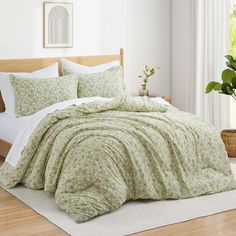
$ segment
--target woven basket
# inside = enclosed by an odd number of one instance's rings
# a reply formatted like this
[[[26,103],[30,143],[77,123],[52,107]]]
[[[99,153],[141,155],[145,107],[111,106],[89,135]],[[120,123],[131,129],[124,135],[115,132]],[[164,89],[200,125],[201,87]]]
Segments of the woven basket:
[[[223,130],[221,134],[221,137],[224,143],[229,157],[236,157],[236,130]]]

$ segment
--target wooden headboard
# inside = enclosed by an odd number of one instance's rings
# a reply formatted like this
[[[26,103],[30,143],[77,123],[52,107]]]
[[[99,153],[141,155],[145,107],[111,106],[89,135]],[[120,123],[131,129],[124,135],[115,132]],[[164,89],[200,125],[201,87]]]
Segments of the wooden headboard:
[[[30,72],[41,69],[50,65],[57,62],[59,63],[59,73],[61,76],[61,68],[60,61],[61,57],[56,57],[54,58],[47,58],[25,59],[16,59],[4,60],[0,60],[0,72]],[[113,61],[120,61],[121,66],[124,67],[124,50],[120,48],[120,54],[114,55],[107,55],[89,56],[67,57],[65,57],[65,58],[74,62],[77,63],[88,66],[93,66]],[[5,108],[0,91],[0,112],[4,112]]]

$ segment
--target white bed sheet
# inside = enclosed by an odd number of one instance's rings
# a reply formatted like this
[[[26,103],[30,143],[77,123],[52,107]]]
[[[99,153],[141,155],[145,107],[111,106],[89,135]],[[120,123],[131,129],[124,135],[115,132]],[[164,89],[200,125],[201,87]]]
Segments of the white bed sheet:
[[[27,121],[30,117],[28,117],[16,118],[15,114],[1,113],[0,114],[0,139],[1,139],[8,142],[12,144],[15,140],[17,136],[21,130],[24,126]]]

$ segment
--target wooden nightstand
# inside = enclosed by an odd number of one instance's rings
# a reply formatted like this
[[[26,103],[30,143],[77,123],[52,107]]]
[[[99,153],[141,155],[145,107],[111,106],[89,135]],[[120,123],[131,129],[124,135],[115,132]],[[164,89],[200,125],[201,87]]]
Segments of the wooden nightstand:
[[[159,97],[160,97],[167,101],[167,102],[171,104],[172,102],[172,101],[171,97],[167,96],[164,96],[156,94],[151,94],[148,96],[152,98]]]

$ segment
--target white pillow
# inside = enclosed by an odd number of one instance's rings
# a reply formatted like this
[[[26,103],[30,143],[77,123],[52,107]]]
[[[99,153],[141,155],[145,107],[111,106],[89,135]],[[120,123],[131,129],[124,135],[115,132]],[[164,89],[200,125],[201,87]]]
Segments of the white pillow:
[[[12,73],[0,72],[0,89],[3,101],[4,101],[6,111],[5,109],[6,114],[7,113],[15,113],[15,96],[14,91],[12,87],[11,83],[9,79],[10,74],[19,75],[29,78],[52,78],[57,77],[59,76],[58,71],[58,63],[56,63],[54,64],[49,66],[45,68],[35,71],[31,73],[20,73],[16,72]]]
[[[62,71],[64,75],[71,73],[75,73],[90,74],[103,72],[115,66],[120,65],[120,62],[118,61],[113,61],[108,63],[102,64],[96,66],[90,67],[79,64],[73,62],[63,58],[62,60],[61,58]]]

